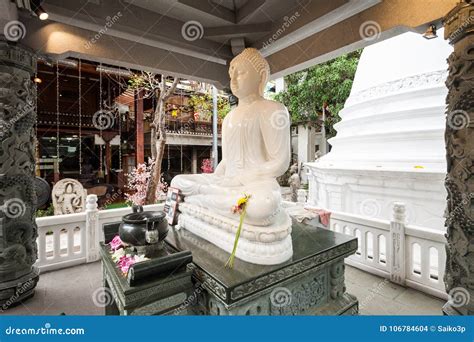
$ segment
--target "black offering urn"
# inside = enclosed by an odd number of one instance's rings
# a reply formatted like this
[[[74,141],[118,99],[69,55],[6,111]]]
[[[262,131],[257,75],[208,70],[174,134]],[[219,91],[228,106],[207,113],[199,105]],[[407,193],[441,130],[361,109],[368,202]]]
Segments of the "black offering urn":
[[[119,235],[121,240],[129,245],[138,246],[147,246],[156,244],[165,239],[168,233],[168,224],[163,211],[143,211],[143,206],[132,206],[133,213],[123,216],[119,229]]]

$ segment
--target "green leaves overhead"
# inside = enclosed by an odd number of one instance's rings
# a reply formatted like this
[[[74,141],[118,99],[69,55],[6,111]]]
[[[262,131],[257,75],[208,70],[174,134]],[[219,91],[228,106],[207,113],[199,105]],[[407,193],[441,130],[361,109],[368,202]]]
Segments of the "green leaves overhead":
[[[293,124],[303,123],[320,127],[323,104],[326,103],[331,114],[326,117],[326,124],[327,134],[329,138],[335,135],[333,125],[340,120],[338,113],[343,108],[344,104],[350,93],[358,62],[362,51],[358,50],[329,61],[290,75],[286,76],[285,80],[287,87],[285,91],[276,95],[275,99],[286,105],[290,113]]]

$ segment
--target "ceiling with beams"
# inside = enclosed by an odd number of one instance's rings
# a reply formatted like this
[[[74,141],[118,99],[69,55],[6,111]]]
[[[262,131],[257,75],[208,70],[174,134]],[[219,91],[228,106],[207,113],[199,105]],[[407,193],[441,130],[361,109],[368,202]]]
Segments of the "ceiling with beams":
[[[228,82],[227,67],[229,61],[245,47],[256,47],[268,59],[274,77],[281,76],[324,61],[341,54],[376,42],[407,30],[414,30],[439,19],[458,0],[422,0],[414,2],[410,0],[78,0],[74,1],[54,0],[44,0],[43,7],[49,12],[49,20],[43,23],[26,17],[25,21],[29,27],[25,42],[33,48],[61,58],[84,56],[91,60],[133,68],[161,72],[168,72],[225,86]],[[364,39],[359,32],[362,24],[375,21],[380,31],[375,40]]]
[[[106,18],[111,18],[119,12],[123,15],[106,30],[106,34],[139,42],[200,58],[207,59],[224,64],[245,47],[254,47],[260,49],[273,38],[272,50],[287,47],[280,38],[298,33],[293,39],[301,39],[313,32],[310,27],[317,23],[322,28],[342,20],[380,2],[381,0],[210,0],[81,0],[77,1],[45,0],[44,6],[50,14],[50,19],[61,23],[75,26],[94,31],[100,31],[106,23]]]

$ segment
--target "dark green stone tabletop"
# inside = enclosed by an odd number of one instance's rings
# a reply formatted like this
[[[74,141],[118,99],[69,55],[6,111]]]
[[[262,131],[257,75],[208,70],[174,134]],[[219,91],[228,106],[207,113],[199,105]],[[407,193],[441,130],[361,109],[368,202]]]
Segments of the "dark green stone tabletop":
[[[224,267],[230,254],[184,229],[177,230],[172,227],[165,242],[179,250],[191,250],[193,257],[193,263],[196,268],[194,276],[225,303],[230,304],[310,269],[320,267],[334,259],[351,255],[357,250],[357,238],[338,233],[312,225],[303,224],[294,221],[292,229],[293,257],[286,262],[278,265],[265,266],[248,263],[236,258],[233,270]]]

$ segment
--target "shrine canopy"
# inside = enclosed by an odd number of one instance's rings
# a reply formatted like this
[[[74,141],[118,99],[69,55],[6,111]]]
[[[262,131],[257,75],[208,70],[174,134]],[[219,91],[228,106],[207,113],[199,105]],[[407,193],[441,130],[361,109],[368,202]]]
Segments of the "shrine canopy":
[[[228,86],[229,78],[227,71],[230,59],[245,47],[254,47],[260,50],[269,62],[273,78],[280,77],[336,57],[340,55],[407,31],[424,32],[432,23],[440,28],[442,16],[455,6],[458,0],[385,0],[333,0],[329,1],[303,0],[290,1],[286,0],[102,0],[85,1],[45,0],[42,5],[49,15],[48,20],[43,21],[25,14],[20,19],[27,28],[23,43],[37,51],[58,58],[77,57],[127,68],[170,74],[212,83],[221,88]]]

